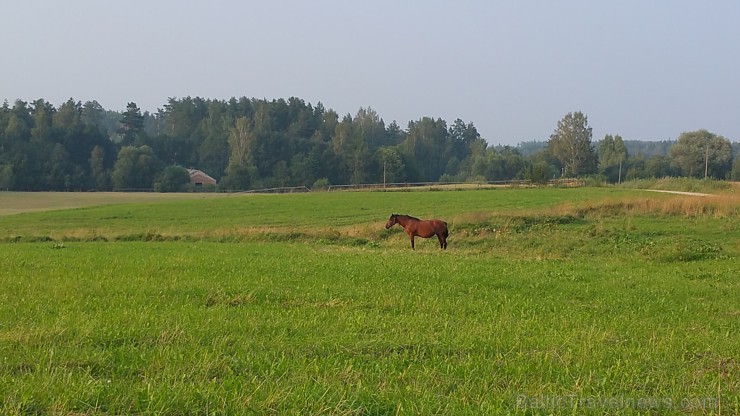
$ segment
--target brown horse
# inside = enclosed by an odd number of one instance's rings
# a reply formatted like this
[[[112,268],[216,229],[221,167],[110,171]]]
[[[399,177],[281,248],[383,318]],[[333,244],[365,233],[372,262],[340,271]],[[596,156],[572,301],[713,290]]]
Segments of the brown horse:
[[[416,235],[423,238],[429,238],[436,235],[439,241],[441,250],[447,248],[448,227],[446,222],[441,220],[421,220],[417,218],[406,215],[396,214],[392,214],[384,227],[388,229],[397,224],[403,227],[410,238],[411,244],[411,248],[415,249],[414,239]]]

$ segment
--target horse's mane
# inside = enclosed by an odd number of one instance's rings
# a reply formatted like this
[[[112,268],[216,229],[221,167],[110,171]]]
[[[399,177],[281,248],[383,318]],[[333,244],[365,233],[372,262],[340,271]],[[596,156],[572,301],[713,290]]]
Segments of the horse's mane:
[[[413,220],[421,221],[420,219],[409,215],[401,214],[393,214],[394,216],[399,217],[404,217]]]

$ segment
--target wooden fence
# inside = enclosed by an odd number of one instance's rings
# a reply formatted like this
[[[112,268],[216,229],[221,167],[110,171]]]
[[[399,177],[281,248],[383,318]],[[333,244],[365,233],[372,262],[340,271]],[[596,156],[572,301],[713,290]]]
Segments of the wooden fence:
[[[565,179],[554,179],[542,184],[534,183],[528,180],[515,180],[497,181],[477,182],[473,183],[465,182],[416,182],[360,184],[348,185],[331,185],[326,188],[327,191],[354,190],[395,190],[428,188],[434,190],[480,189],[502,187],[525,187],[548,186],[574,187],[585,186],[585,181],[573,178]]]

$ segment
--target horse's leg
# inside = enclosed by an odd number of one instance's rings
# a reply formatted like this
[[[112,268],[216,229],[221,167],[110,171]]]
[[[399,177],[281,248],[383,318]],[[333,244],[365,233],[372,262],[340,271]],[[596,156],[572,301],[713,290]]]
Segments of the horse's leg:
[[[407,234],[409,236],[412,250],[415,250],[414,243],[414,232],[404,228],[404,230]]]
[[[444,235],[440,233],[437,235],[440,245],[441,250],[442,249],[446,249],[447,245],[446,239]]]

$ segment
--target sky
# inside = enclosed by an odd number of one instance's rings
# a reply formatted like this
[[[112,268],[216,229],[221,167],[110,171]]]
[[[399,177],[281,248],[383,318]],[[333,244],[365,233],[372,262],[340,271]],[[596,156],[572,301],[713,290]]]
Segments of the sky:
[[[57,106],[71,98],[77,101],[97,100],[105,109],[124,111],[128,102],[135,102],[144,111],[157,112],[170,98],[197,97],[224,100],[237,97],[274,99],[296,97],[354,117],[360,108],[373,108],[387,124],[395,120],[402,128],[423,117],[441,118],[451,125],[457,118],[473,124],[490,145],[513,145],[525,141],[547,141],[565,114],[579,110],[587,116],[594,142],[615,133],[627,140],[676,140],[680,133],[702,129],[740,142],[740,11],[740,1],[631,0],[609,1],[581,0],[488,0],[426,1],[287,0],[251,1],[133,0],[114,2],[95,0],[25,0],[8,2],[0,8],[0,100],[28,102],[42,98]]]

